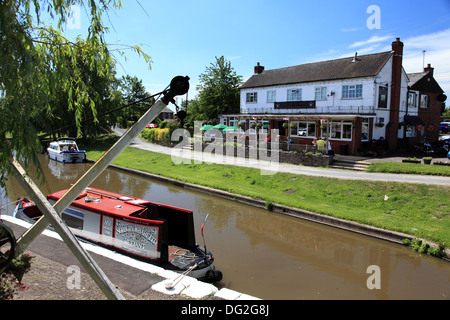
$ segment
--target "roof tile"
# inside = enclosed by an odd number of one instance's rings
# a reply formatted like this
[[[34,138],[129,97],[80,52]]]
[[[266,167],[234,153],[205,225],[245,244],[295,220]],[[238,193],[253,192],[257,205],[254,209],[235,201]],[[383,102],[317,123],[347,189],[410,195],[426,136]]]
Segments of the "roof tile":
[[[277,69],[268,70],[264,71],[260,74],[256,74],[249,78],[240,88],[243,89],[248,88],[272,86],[321,81],[325,81],[354,78],[374,76],[378,74],[382,68],[391,56],[393,52],[383,52],[374,54],[357,56],[358,61],[354,62],[354,57],[318,62]]]

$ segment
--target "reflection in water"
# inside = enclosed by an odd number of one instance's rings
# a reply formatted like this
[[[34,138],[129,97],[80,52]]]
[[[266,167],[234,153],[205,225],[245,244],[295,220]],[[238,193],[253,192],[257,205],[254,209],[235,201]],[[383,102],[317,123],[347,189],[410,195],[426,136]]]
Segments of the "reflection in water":
[[[410,249],[394,244],[277,214],[199,192],[108,169],[98,177],[92,186],[120,193],[193,210],[197,242],[201,243],[200,226],[207,214],[211,214],[204,229],[207,247],[215,254],[217,267],[224,273],[224,278],[218,285],[265,299],[450,299],[450,263],[431,257],[417,254]],[[89,169],[90,164],[63,164],[50,161],[42,155],[41,160],[46,182],[40,186],[44,194],[68,188]],[[14,179],[10,179],[6,187],[7,195],[1,190],[1,207],[21,196],[25,193]],[[380,266],[381,289],[368,290],[366,283],[369,276],[367,268],[372,265]],[[11,206],[8,210],[2,209],[2,214],[12,214]]]

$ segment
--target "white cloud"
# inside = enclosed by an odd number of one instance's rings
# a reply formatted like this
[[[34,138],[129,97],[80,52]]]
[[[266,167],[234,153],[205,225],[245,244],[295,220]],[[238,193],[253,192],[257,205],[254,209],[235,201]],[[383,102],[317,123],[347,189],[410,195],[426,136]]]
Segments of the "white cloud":
[[[403,64],[405,69],[408,73],[419,72],[423,71],[423,66],[429,64],[434,68],[434,76],[437,81],[443,90],[448,94],[450,93],[450,29],[445,30],[429,34],[412,37],[402,40],[404,43],[404,59]],[[423,58],[423,50],[425,50],[425,61]]]
[[[363,41],[355,42],[349,46],[349,48],[353,48],[362,47],[368,45],[372,45],[376,43],[380,43],[385,41],[389,39],[394,39],[394,37],[390,35],[386,36],[379,36],[375,35],[377,36],[372,36],[372,37],[368,39]]]
[[[342,32],[353,32],[362,30],[362,28],[343,28],[339,30]]]
[[[434,76],[437,81],[443,90],[448,94],[450,93],[450,28],[448,29],[432,33],[409,37],[404,39],[400,39],[404,44],[404,52],[403,65],[407,73],[422,72],[424,65],[430,64],[434,69]],[[373,36],[367,40],[355,42],[348,46],[349,49],[355,49],[360,54],[366,54],[378,52],[383,52],[391,50],[391,43],[395,40],[395,36],[388,35],[386,36]],[[348,57],[352,56],[355,52],[349,52],[340,55],[339,58]],[[423,52],[425,49],[425,62],[423,58]]]

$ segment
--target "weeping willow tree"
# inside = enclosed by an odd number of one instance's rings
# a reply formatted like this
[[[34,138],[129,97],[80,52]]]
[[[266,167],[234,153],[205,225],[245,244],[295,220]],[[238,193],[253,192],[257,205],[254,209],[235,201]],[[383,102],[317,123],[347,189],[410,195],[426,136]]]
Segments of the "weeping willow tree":
[[[57,121],[64,117],[72,117],[68,121],[76,124],[77,135],[83,131],[82,120],[88,113],[92,118],[94,123],[98,123],[98,108],[105,99],[114,99],[114,94],[102,92],[105,86],[96,88],[94,84],[100,79],[106,80],[114,78],[115,52],[123,55],[125,50],[132,49],[150,65],[150,57],[137,46],[127,46],[111,49],[105,41],[107,30],[102,20],[102,15],[121,6],[121,0],[0,0],[0,184],[4,184],[4,178],[11,169],[10,160],[13,155],[25,162],[26,167],[30,161],[37,163],[37,154],[43,150],[38,137],[38,130],[48,129],[48,123]],[[74,5],[83,8],[89,16],[89,27],[86,35],[71,41],[63,35],[66,23],[70,18],[70,8]],[[43,17],[52,20],[56,25],[52,26],[42,21]]]

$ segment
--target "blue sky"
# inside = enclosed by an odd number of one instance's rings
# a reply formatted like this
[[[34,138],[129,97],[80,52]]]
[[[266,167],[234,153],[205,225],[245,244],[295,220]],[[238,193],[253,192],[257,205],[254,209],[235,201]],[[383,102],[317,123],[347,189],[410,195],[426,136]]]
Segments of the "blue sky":
[[[408,73],[419,72],[423,70],[423,50],[425,50],[425,64],[431,63],[435,70],[435,77],[448,95],[450,91],[450,0],[431,0],[427,1],[409,0],[317,0],[313,1],[291,0],[231,0],[225,1],[203,0],[123,0],[123,7],[104,16],[104,21],[110,28],[106,42],[133,45],[139,44],[153,59],[150,70],[143,59],[129,51],[126,61],[118,57],[122,64],[117,68],[120,75],[128,73],[141,79],[149,92],[156,93],[168,85],[175,75],[188,75],[191,79],[190,99],[195,96],[199,76],[210,64],[215,62],[215,57],[223,56],[230,61],[236,72],[246,80],[253,74],[253,68],[259,61],[267,70],[312,62],[351,56],[355,53],[366,54],[391,50],[390,44],[398,37],[405,43],[404,66]],[[81,12],[80,29],[68,30],[68,35],[85,32],[88,18]],[[379,19],[372,20],[376,12],[367,10],[372,4],[379,8]],[[368,28],[367,20],[378,23],[378,29]]]

